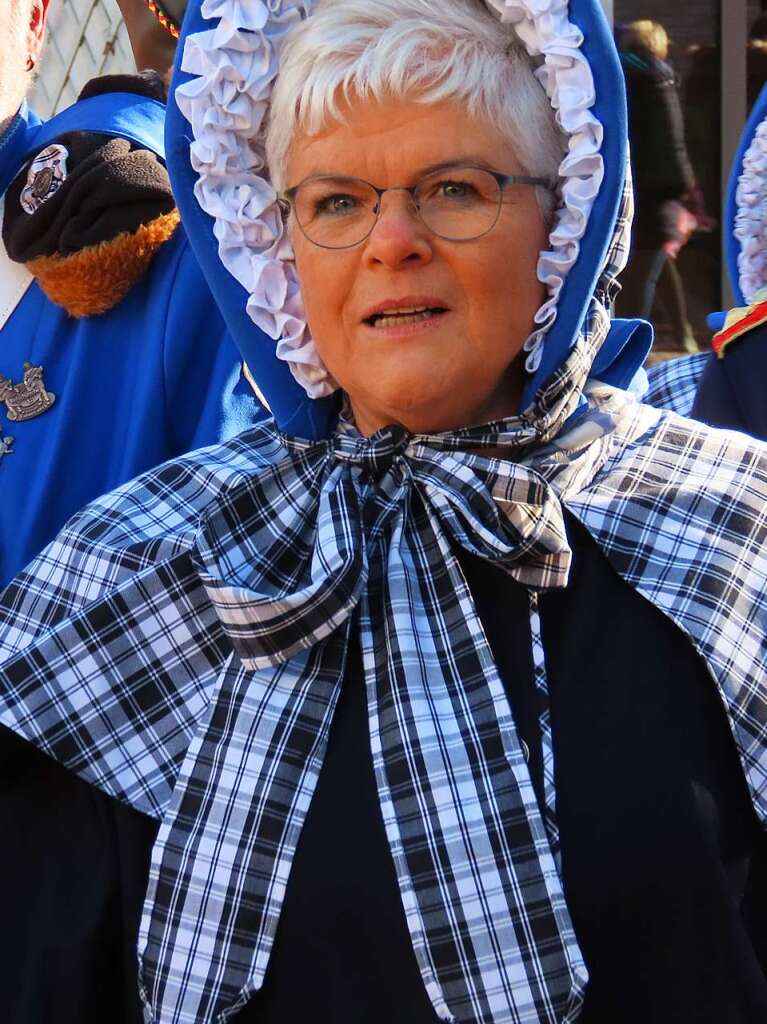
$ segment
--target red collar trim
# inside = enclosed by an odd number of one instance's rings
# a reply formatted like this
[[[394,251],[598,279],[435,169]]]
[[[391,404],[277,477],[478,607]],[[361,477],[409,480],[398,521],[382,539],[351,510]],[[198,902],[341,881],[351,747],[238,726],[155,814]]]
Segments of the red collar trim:
[[[714,335],[712,341],[712,348],[719,358],[723,357],[726,346],[753,328],[767,322],[767,299],[751,305],[745,314],[731,324],[725,327]]]

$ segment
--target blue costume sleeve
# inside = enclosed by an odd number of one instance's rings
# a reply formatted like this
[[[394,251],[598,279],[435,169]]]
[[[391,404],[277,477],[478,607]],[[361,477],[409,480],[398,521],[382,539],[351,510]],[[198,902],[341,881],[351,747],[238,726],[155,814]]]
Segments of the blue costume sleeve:
[[[691,413],[694,418],[716,427],[724,427],[742,431],[760,439],[767,440],[767,324],[754,329],[728,346],[723,358],[709,360],[700,382]]]

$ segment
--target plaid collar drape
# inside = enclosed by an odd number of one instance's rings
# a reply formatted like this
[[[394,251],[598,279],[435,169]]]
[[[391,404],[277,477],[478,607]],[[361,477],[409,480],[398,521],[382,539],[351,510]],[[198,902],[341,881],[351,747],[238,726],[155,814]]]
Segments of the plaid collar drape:
[[[547,723],[545,663],[532,587],[564,584],[569,559],[560,506],[579,517],[619,573],[688,635],[711,670],[727,711],[756,810],[767,819],[767,723],[764,644],[767,523],[767,460],[764,447],[634,405],[623,394],[596,386],[588,391],[588,411],[542,445],[521,420],[427,439],[386,431],[368,443],[349,433],[317,445],[277,438],[267,425],[221,446],[167,464],[86,509],[4,594],[0,606],[0,720],[104,790],[161,819],[142,926],[142,982],[147,1018],[161,1023],[223,1020],[245,1003],[264,978],[293,854],[321,766],[351,628],[360,635],[376,780],[411,937],[429,995],[443,1020],[574,1022],[586,976],[571,928],[558,874],[552,742]],[[531,634],[541,709],[546,808],[538,809],[507,702],[453,551],[459,545],[491,559],[531,587]],[[496,448],[506,449],[504,461],[482,456]]]
[[[211,723],[195,741],[185,763],[184,798],[166,817],[156,850],[143,930],[142,972],[147,998],[161,1023],[213,1020],[262,982],[297,841],[318,775],[343,674],[351,616],[357,615],[367,686],[370,732],[379,797],[412,941],[427,991],[441,1019],[473,1022],[570,1021],[578,1014],[586,975],[510,707],[453,550],[457,544],[497,564],[534,589],[565,586],[570,560],[561,504],[543,477],[518,463],[435,449],[390,427],[368,440],[343,429],[331,441],[313,445],[284,439],[289,456],[219,501],[198,532],[195,567],[236,654]],[[500,430],[482,430],[473,439],[480,446],[497,441]]]

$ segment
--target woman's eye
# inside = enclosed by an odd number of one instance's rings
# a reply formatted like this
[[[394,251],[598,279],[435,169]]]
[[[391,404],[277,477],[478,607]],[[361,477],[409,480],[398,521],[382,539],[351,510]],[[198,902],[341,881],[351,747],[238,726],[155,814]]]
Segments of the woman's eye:
[[[467,182],[455,181],[444,181],[439,184],[437,191],[440,196],[447,199],[453,199],[458,200],[471,198],[475,192],[474,188]]]
[[[342,215],[354,211],[357,207],[357,200],[352,196],[341,194],[335,194],[323,198],[316,203],[315,209],[316,215]]]

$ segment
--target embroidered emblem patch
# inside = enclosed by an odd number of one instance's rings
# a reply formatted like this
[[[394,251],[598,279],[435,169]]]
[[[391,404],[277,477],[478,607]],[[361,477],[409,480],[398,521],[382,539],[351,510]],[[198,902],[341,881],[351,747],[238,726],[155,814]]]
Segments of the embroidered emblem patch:
[[[43,379],[43,368],[25,361],[23,381],[17,384],[0,374],[0,401],[6,405],[8,420],[16,422],[32,419],[48,410],[55,403],[55,394],[46,391]]]
[[[10,436],[3,437],[0,437],[0,458],[6,455],[13,453],[12,446],[14,438]]]
[[[62,144],[52,144],[40,152],[33,160],[28,171],[26,184],[21,194],[20,201],[23,210],[30,215],[34,214],[45,201],[55,194],[67,177],[66,161],[69,155],[68,150]]]

